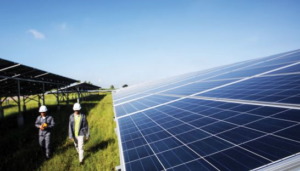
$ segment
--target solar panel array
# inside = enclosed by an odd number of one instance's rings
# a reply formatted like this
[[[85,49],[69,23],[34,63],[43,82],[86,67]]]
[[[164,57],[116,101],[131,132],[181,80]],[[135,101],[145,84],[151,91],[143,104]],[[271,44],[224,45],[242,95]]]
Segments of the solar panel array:
[[[0,97],[9,97],[18,95],[18,89],[17,80],[21,80],[21,95],[30,95],[39,94],[43,92],[43,83],[47,83],[44,85],[45,91],[48,91],[57,88],[57,84],[60,87],[72,84],[79,81],[69,78],[48,72],[35,68],[24,65],[0,58]]]
[[[247,170],[256,169],[299,154],[300,148],[300,50],[293,51],[258,59],[246,61],[202,71],[142,84],[120,90],[113,94],[115,115],[119,131],[119,141],[121,153],[121,161],[126,171],[137,170],[238,170]]]

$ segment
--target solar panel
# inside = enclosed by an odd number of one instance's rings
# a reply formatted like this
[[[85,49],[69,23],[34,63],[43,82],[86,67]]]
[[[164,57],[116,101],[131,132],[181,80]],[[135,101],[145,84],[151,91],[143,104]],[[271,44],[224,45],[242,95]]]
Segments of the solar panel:
[[[114,93],[114,108],[118,129],[121,164],[124,170],[173,170],[256,170],[282,166],[285,161],[300,160],[300,134],[300,68],[300,50],[293,51],[207,70],[179,76],[168,79],[138,85],[131,88],[125,88]]]
[[[0,92],[2,97],[13,96],[17,96],[18,94],[17,92],[18,88],[17,84],[17,80],[21,80],[21,95],[30,95],[39,94],[43,92],[43,83],[48,83],[44,85],[45,91],[48,91],[57,88],[57,84],[60,87],[68,85],[77,82],[76,80],[55,74],[41,70],[31,67],[17,63],[4,59],[0,58]]]

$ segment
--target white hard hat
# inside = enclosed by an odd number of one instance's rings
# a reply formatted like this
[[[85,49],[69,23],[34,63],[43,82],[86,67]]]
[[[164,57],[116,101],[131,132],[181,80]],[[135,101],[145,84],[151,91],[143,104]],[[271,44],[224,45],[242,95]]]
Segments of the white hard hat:
[[[81,109],[81,105],[79,103],[75,103],[73,107],[73,110],[80,110]]]
[[[44,106],[40,106],[39,110],[40,114],[42,112],[47,112],[47,107],[43,105]]]

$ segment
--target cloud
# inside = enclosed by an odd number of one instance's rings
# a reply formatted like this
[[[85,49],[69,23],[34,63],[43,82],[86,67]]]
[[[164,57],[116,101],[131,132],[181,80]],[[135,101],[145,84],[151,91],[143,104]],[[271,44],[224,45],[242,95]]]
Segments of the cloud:
[[[102,80],[103,79],[99,79],[98,82],[101,82]]]
[[[31,29],[27,31],[33,35],[35,39],[45,39],[45,38],[44,34],[34,29]]]

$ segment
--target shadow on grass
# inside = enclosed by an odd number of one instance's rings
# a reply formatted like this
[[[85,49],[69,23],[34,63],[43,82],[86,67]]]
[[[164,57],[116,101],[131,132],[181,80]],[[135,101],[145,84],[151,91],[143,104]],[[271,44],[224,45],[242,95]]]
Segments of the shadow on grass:
[[[97,153],[99,150],[103,150],[107,148],[109,144],[114,143],[115,141],[115,139],[107,139],[109,140],[102,141],[98,143],[86,150],[87,154],[85,157],[85,160],[89,158],[91,155],[92,154]]]
[[[36,119],[39,114],[36,109],[32,109],[22,113],[24,118],[24,125],[20,129],[17,124],[17,114],[14,114],[13,116],[0,120],[0,133],[1,137],[0,142],[0,170],[36,170],[42,165],[45,160],[45,154],[40,148],[38,144],[38,129],[34,127]],[[62,105],[60,110],[57,111],[56,105],[47,105],[50,114],[55,120],[56,124],[52,131],[51,136],[51,140],[52,148],[55,153],[57,148],[63,145],[68,135],[68,127],[69,117],[72,112],[73,114],[72,105],[70,105],[76,101],[75,99],[68,105],[70,106]],[[106,95],[91,95],[86,101],[82,101],[82,113],[88,115],[90,110],[96,106]],[[65,150],[73,144],[69,144],[61,150]],[[56,152],[60,152],[60,150]]]
[[[85,150],[88,152],[95,153],[99,150],[102,150],[107,148],[107,147],[110,143],[114,143],[115,141],[115,139],[109,139],[104,141],[103,141],[97,144],[96,144],[88,149],[89,150]]]
[[[13,107],[17,107],[19,105],[15,104],[8,104],[10,105],[5,105],[1,107],[4,109],[8,109]]]

